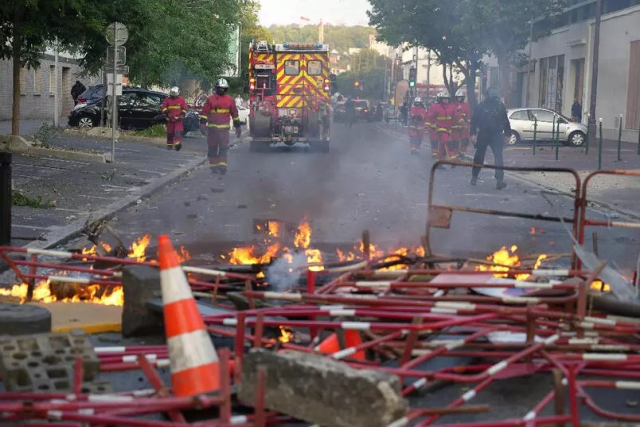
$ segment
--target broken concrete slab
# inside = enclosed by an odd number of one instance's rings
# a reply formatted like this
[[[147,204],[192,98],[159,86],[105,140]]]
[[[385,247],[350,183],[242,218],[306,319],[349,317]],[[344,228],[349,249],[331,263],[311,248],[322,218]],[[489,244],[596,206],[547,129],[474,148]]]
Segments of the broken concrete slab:
[[[164,325],[162,317],[147,307],[147,302],[154,298],[155,294],[161,291],[159,269],[146,266],[128,266],[123,269],[123,282],[124,298],[125,302],[122,314],[122,333],[124,337],[147,335],[151,334],[162,333]]]
[[[40,145],[37,142],[31,141],[21,136],[7,135],[0,135],[0,147],[12,152],[19,154],[25,154],[29,155],[86,162],[91,162],[106,163],[107,159],[104,153],[84,151],[61,147],[51,148]]]
[[[407,404],[401,394],[401,383],[397,377],[386,373],[370,370],[359,370],[351,368],[340,362],[320,356],[291,351],[275,353],[264,350],[253,350],[245,356],[242,368],[242,380],[239,387],[239,396],[242,401],[255,402],[259,367],[263,366],[266,374],[265,404],[267,408],[283,413],[304,421],[324,426],[341,427],[385,427],[394,421],[405,416],[407,411]]]

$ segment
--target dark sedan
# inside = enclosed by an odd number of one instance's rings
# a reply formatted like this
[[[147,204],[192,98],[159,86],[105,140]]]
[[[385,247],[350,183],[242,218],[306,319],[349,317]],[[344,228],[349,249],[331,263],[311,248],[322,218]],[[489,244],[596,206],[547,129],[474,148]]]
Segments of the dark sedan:
[[[167,95],[163,93],[137,88],[124,88],[119,100],[119,125],[121,129],[143,130],[157,124],[162,124],[166,122],[166,118],[161,111],[161,106]],[[87,128],[99,126],[102,102],[102,97],[96,97],[83,104],[78,104],[69,115],[69,126]],[[194,110],[189,110],[185,118],[184,127],[185,133],[199,129],[199,114]]]

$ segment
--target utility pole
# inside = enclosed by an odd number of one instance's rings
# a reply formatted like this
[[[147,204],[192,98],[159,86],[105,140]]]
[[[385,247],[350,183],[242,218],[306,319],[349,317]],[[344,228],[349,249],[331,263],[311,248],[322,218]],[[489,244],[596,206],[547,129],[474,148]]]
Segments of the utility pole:
[[[431,98],[430,97],[430,79],[431,59],[431,51],[429,48],[427,51],[427,99]]]
[[[590,102],[590,117],[588,125],[589,127],[589,137],[594,139],[591,140],[596,142],[596,123],[597,119],[596,112],[598,73],[599,52],[601,19],[602,11],[602,0],[597,0],[596,4],[595,21],[594,36],[593,47],[592,66]]]
[[[54,114],[53,123],[54,127],[59,127],[59,86],[58,82],[59,72],[59,55],[57,39],[54,46],[54,80],[55,84],[54,101]]]
[[[416,72],[416,87],[413,89],[414,93],[413,92],[414,97],[417,96],[417,88],[419,72],[418,64],[419,62],[419,49],[417,45],[415,48],[415,55],[414,64]]]
[[[527,81],[527,85],[526,102],[525,106],[530,107],[529,102],[530,104],[531,79],[532,80],[531,70],[532,60],[532,54],[533,34],[533,30],[534,20],[532,15],[530,24],[529,47],[528,60]]]

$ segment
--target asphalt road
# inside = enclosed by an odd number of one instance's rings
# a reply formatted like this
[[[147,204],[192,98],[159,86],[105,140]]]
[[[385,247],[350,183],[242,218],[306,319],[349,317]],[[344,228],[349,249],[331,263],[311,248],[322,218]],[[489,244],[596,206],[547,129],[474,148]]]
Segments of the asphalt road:
[[[305,146],[277,147],[266,153],[250,153],[248,143],[238,143],[229,152],[229,171],[225,177],[212,176],[207,168],[202,168],[118,216],[113,224],[126,240],[132,240],[144,234],[170,234],[176,243],[195,250],[194,256],[212,260],[208,247],[256,240],[254,221],[273,219],[297,224],[307,218],[313,228],[312,241],[316,243],[350,244],[358,242],[364,229],[370,230],[372,242],[387,247],[418,245],[425,233],[430,171],[432,163],[427,146],[419,156],[410,155],[407,138],[382,123],[359,123],[350,129],[339,123],[333,125],[331,153],[325,154],[308,150]],[[517,245],[521,256],[543,253],[569,253],[572,245],[566,230],[560,223],[516,218],[454,212],[450,230],[436,229],[431,233],[431,246],[436,253],[486,255],[506,246]],[[507,176],[508,188],[496,191],[492,170],[483,170],[477,187],[469,185],[470,169],[465,167],[437,171],[434,183],[434,203],[534,214],[573,218],[573,200],[555,193],[548,196],[551,204],[541,196],[541,189],[513,176]],[[600,256],[624,268],[635,266],[640,247],[640,232],[603,228],[598,231],[598,251]],[[187,140],[194,152],[207,152],[203,137]],[[606,218],[601,209],[589,211],[592,218]],[[585,244],[591,250],[591,229]],[[554,174],[547,174],[546,179],[552,183]]]
[[[272,219],[297,223],[308,217],[313,229],[312,242],[330,244],[356,244],[364,228],[370,231],[373,242],[384,246],[417,245],[425,233],[430,170],[433,163],[426,148],[418,157],[410,154],[407,140],[382,124],[359,123],[350,130],[339,124],[333,127],[331,152],[327,154],[308,151],[304,147],[276,148],[266,153],[251,153],[247,144],[237,144],[229,153],[229,173],[225,177],[212,176],[207,168],[202,168],[118,216],[113,223],[124,239],[131,241],[144,234],[170,234],[176,244],[192,248],[192,257],[210,262],[217,259],[217,253],[208,253],[206,249],[255,240],[254,221]],[[435,252],[485,256],[503,246],[518,245],[520,256],[543,253],[569,253],[571,242],[563,224],[508,217],[455,212],[450,229],[436,229],[431,235],[431,246]],[[540,188],[509,175],[506,190],[496,190],[491,170],[484,170],[477,187],[469,186],[470,170],[464,167],[437,171],[434,195],[436,203],[532,214],[559,215],[570,218],[573,214],[573,202],[565,196],[554,194],[547,196],[550,203],[542,197]],[[491,403],[493,410],[492,414],[446,418],[446,422],[522,417],[551,389],[548,377],[531,376],[504,380],[482,392],[471,403]],[[599,232],[598,247],[601,257],[615,261],[621,268],[635,265],[640,246],[638,233],[622,230],[603,230]],[[446,405],[469,390],[456,385],[434,394],[412,399],[413,407],[437,407]],[[608,409],[620,412],[631,412],[628,401],[637,399],[637,393],[596,393],[596,400]],[[204,138],[190,140],[195,151],[205,152]],[[590,235],[587,244],[591,249]]]

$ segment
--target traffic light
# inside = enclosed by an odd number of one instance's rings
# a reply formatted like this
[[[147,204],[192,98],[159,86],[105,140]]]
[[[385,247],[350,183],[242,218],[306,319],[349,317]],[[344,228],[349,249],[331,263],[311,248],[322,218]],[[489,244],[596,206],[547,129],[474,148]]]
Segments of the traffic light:
[[[415,88],[417,77],[417,70],[415,67],[411,67],[409,71],[409,86],[413,88],[414,86]]]
[[[359,80],[355,80],[354,82],[354,86],[355,88],[359,88],[361,85],[360,81]]]

